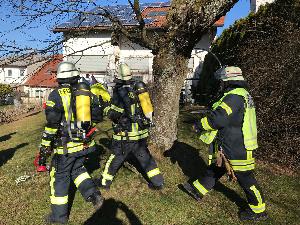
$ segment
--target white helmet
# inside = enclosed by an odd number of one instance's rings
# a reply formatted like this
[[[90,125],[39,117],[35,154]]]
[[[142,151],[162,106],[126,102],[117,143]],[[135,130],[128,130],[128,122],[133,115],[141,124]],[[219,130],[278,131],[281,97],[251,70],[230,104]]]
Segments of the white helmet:
[[[64,61],[60,63],[59,64],[57,68],[57,77],[58,79],[62,79],[71,78],[79,76],[79,72],[78,70],[73,63],[65,61]]]
[[[132,78],[131,71],[130,67],[125,63],[121,63],[119,66],[119,71],[117,77],[117,79],[124,80],[130,80]]]
[[[219,80],[226,81],[243,81],[245,80],[243,76],[242,75],[242,71],[239,67],[231,66],[223,66],[214,73],[215,78]]]

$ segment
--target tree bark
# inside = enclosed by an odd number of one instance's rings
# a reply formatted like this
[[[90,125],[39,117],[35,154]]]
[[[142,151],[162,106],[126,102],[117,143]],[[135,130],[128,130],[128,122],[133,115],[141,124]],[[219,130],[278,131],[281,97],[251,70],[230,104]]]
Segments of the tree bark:
[[[177,121],[179,113],[179,100],[181,89],[186,78],[188,70],[187,66],[189,58],[181,55],[175,54],[176,50],[169,46],[167,47],[162,47],[158,53],[154,58],[153,66],[154,82],[153,94],[154,116],[154,120],[155,126],[152,130],[151,135],[151,143],[161,150],[166,150],[172,147],[173,143],[177,138]]]

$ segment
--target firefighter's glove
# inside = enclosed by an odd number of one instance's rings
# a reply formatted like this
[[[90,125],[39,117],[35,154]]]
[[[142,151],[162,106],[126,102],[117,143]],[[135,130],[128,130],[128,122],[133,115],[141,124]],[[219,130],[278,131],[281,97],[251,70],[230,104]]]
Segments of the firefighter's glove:
[[[39,163],[40,161],[42,162],[46,162],[47,158],[51,156],[52,152],[52,148],[49,146],[47,146],[41,145],[39,153],[40,158],[39,156]],[[41,165],[40,162],[39,165]]]
[[[201,133],[202,131],[202,127],[201,123],[200,123],[197,121],[195,121],[192,127],[192,130],[197,133]]]

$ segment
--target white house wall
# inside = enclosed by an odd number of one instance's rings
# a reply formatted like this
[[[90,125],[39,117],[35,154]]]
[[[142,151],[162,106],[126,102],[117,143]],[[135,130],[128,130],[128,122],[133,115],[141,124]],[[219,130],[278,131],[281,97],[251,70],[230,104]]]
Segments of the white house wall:
[[[46,101],[47,100],[49,95],[53,89],[52,88],[38,87],[34,87],[24,86],[24,93],[28,95],[29,98],[38,102],[42,101]]]
[[[64,43],[63,52],[64,56],[71,54],[74,55],[108,55],[113,53],[113,49],[114,49],[110,42],[111,37],[111,33],[107,31],[104,31],[100,33],[88,34],[84,35],[84,37],[71,37]]]
[[[8,67],[4,68],[0,68],[0,83],[9,84],[19,84],[23,82],[27,75],[27,69],[23,68],[15,67]],[[9,71],[11,71],[11,76],[9,76]],[[21,72],[23,69],[23,74],[21,74]]]
[[[259,8],[261,5],[265,5],[267,3],[271,3],[275,1],[273,0],[251,0],[250,5],[251,12],[252,11],[257,12]]]
[[[131,42],[124,37],[120,38],[119,47],[113,46],[110,44],[111,33],[107,31],[99,33],[89,34],[84,37],[76,38],[71,38],[66,41],[63,49],[64,59],[76,63],[77,68],[80,68],[82,74],[92,74],[102,82],[105,81],[105,76],[109,75],[113,76],[116,72],[115,63],[115,57],[118,55],[120,62],[125,62],[130,66],[133,72],[134,76],[141,76],[144,82],[152,81],[152,72],[153,56],[150,50],[144,48],[137,44]],[[192,53],[192,56],[188,64],[190,71],[186,78],[191,78],[195,77],[195,71],[200,74],[201,65],[213,39],[215,35],[215,30],[209,34],[204,35],[196,46]]]

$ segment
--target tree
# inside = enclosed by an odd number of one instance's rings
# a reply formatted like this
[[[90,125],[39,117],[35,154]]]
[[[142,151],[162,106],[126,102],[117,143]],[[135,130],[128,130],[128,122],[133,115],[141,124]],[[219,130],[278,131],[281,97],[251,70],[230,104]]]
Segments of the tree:
[[[98,13],[99,16],[103,16],[109,18],[113,24],[114,34],[120,35],[124,35],[130,40],[138,44],[151,50],[154,55],[153,70],[155,89],[153,95],[153,99],[155,110],[154,121],[156,125],[152,130],[152,142],[160,149],[169,149],[173,144],[176,139],[177,133],[177,121],[179,113],[179,95],[188,71],[188,61],[195,45],[208,30],[221,16],[225,15],[238,0],[175,0],[171,1],[170,9],[167,16],[167,20],[162,34],[154,36],[146,27],[141,13],[139,0],[127,1],[132,7],[138,21],[139,25],[133,28],[125,28],[119,19],[103,8],[103,13]],[[13,4],[16,8],[21,9],[23,14],[28,10],[31,10],[31,16],[36,17],[39,15],[53,14],[58,12],[63,13],[78,13],[83,16],[86,13],[83,6],[90,4],[96,5],[96,1],[70,1],[64,4],[69,4],[69,7],[63,6],[65,1],[54,1],[59,3],[49,3],[49,1],[39,1],[40,7],[39,9],[36,2],[30,6],[29,1],[23,0],[21,4]]]
[[[152,141],[160,148],[165,149],[169,149],[177,137],[177,121],[179,113],[179,95],[188,71],[188,61],[191,57],[191,53],[195,45],[214,23],[222,16],[226,14],[238,0],[193,0],[189,1],[181,0],[173,0],[167,17],[167,22],[164,28],[164,33],[155,40],[148,38],[146,29],[138,6],[140,1],[136,0],[132,5],[140,22],[139,32],[132,37],[128,32],[123,32],[129,39],[139,44],[152,50],[154,55],[153,68],[155,91],[153,98],[155,109],[155,113],[154,120],[156,125],[152,131]]]
[[[7,84],[0,84],[0,99],[2,99],[6,97],[7,95],[12,93],[13,91],[13,90],[11,86]]]

